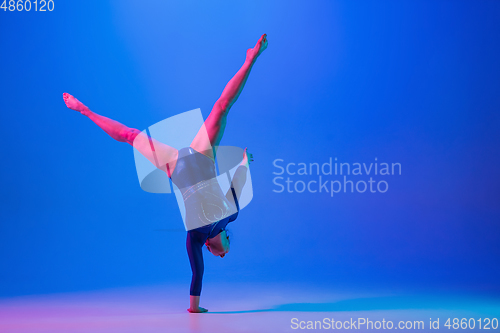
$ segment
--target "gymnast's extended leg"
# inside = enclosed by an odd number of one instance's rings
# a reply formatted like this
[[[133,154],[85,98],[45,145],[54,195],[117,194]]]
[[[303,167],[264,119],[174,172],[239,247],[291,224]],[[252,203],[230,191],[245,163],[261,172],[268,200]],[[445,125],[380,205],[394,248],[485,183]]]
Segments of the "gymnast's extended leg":
[[[63,98],[68,108],[77,111],[86,116],[90,119],[114,139],[120,142],[126,142],[132,145],[158,168],[166,172],[169,176],[168,171],[172,172],[175,167],[178,153],[176,149],[160,142],[148,136],[142,132],[136,129],[128,127],[114,120],[97,114],[93,112],[86,106],[73,96],[67,93],[63,93]]]
[[[239,96],[244,86],[252,68],[259,55],[268,47],[267,34],[263,34],[258,41],[254,48],[248,49],[245,62],[239,70],[229,82],[224,89],[220,97],[216,102],[210,114],[205,121],[204,124],[191,144],[192,148],[212,158],[214,153],[213,148],[218,146],[223,135],[226,124],[227,115],[230,109]]]

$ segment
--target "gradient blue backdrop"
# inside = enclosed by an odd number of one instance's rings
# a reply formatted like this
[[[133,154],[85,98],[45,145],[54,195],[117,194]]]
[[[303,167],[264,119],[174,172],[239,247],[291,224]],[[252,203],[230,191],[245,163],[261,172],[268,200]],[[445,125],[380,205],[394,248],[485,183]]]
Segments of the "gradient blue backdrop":
[[[499,204],[500,120],[500,2],[496,1],[214,1],[56,1],[54,12],[0,12],[0,117],[3,135],[1,172],[0,249],[0,296],[68,291],[147,284],[184,283],[188,293],[190,274],[182,222],[174,196],[145,193],[139,188],[131,146],[113,141],[89,120],[64,106],[62,95],[66,90],[95,111],[141,130],[165,118],[199,107],[206,117],[223,88],[245,59],[245,52],[265,32],[270,44],[255,66],[242,94],[232,109],[222,145],[248,146],[256,158],[251,170],[255,197],[232,227],[232,250],[223,260],[206,253],[205,287],[212,281],[290,282],[345,286],[477,291],[490,293],[500,291],[500,209]],[[324,163],[331,157],[343,162],[397,162],[402,164],[402,175],[378,177],[390,183],[387,193],[340,193],[332,197],[322,193],[273,193],[273,161],[279,157],[287,162]]]

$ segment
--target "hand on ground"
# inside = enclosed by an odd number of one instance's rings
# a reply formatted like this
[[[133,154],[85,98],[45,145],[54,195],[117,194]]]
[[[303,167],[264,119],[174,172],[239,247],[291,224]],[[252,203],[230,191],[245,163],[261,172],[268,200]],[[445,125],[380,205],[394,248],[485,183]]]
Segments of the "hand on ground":
[[[193,313],[203,313],[208,311],[207,309],[200,307],[196,308],[198,309],[190,309],[192,308],[187,309],[188,312]]]

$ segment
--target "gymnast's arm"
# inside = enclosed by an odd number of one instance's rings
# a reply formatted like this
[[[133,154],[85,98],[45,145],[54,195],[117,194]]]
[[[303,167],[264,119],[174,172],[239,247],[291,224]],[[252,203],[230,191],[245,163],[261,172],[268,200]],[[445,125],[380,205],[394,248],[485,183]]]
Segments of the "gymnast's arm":
[[[240,197],[242,192],[242,190],[246,182],[247,168],[246,166],[242,165],[240,165],[234,174],[231,184],[231,188],[227,191],[226,196],[227,200],[231,202],[234,200],[235,203],[239,202]],[[234,195],[233,193],[234,190]]]
[[[187,234],[186,246],[192,271],[192,278],[190,290],[190,305],[189,312],[206,312],[206,309],[199,307],[200,296],[202,287],[202,282],[204,270],[204,265],[202,249],[204,243],[207,237],[207,235],[191,229]]]
[[[247,148],[245,148],[243,159],[240,165],[237,169],[235,173],[231,182],[231,188],[226,192],[226,197],[231,203],[232,201],[231,199],[235,200],[236,205],[240,198],[242,190],[246,182],[247,170],[249,168],[249,164],[253,159],[253,154],[247,154]],[[235,193],[233,195],[233,189]],[[237,206],[239,211],[238,204]]]

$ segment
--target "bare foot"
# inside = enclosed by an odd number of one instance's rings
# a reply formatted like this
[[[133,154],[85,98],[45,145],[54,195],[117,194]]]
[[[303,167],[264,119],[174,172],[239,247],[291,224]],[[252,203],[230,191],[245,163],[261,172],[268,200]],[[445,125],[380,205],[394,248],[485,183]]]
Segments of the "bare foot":
[[[247,50],[247,60],[253,61],[267,48],[268,44],[267,38],[267,34],[263,34],[256,44],[254,48],[251,48]]]
[[[196,308],[198,309],[190,309],[192,308],[187,309],[188,312],[193,313],[203,313],[208,311],[207,309],[200,307]]]
[[[253,162],[253,155],[251,154],[247,154],[247,148],[245,148],[243,156],[243,160],[240,165],[242,165],[248,167],[249,167],[250,162]]]
[[[67,107],[71,109],[82,113],[88,109],[87,107],[73,96],[68,93],[63,93],[63,98],[65,103]]]

